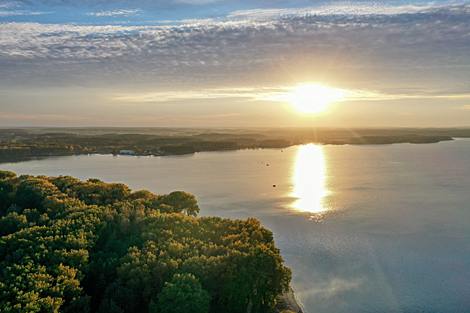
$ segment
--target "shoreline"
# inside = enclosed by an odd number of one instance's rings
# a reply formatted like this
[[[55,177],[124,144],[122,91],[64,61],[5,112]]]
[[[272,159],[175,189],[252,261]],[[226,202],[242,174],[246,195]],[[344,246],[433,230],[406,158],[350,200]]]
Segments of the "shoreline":
[[[290,311],[294,313],[304,313],[295,295],[295,292],[293,288],[289,284],[289,290],[282,295],[278,296],[277,299],[278,302],[276,306],[273,311],[275,313],[280,313],[286,310]]]
[[[371,136],[366,139],[366,137],[358,137],[348,140],[338,140],[319,142],[315,142],[293,143],[287,146],[279,147],[242,147],[234,149],[221,149],[193,151],[185,153],[170,153],[166,152],[142,153],[115,153],[100,151],[85,152],[59,153],[55,154],[51,153],[32,155],[4,155],[0,156],[0,163],[25,160],[35,158],[45,158],[63,156],[88,155],[103,155],[136,156],[155,156],[153,157],[164,156],[193,155],[193,154],[203,152],[209,152],[232,151],[250,149],[281,149],[299,145],[313,144],[322,145],[383,145],[400,144],[404,143],[413,144],[428,144],[444,142],[467,137],[429,138],[418,140],[416,140],[418,138],[413,138],[414,140],[409,140],[409,138],[400,140],[391,140],[387,138],[389,140],[384,140],[384,137],[375,137]]]

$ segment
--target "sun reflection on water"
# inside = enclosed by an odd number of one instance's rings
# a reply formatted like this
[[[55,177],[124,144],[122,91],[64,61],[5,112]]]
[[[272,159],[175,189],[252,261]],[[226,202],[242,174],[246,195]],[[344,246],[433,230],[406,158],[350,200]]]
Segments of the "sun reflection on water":
[[[295,210],[319,214],[327,210],[323,203],[324,198],[329,192],[325,187],[325,162],[323,154],[322,147],[316,145],[310,144],[305,146],[300,147],[296,160],[292,181],[294,187],[291,196],[298,199],[291,205]]]

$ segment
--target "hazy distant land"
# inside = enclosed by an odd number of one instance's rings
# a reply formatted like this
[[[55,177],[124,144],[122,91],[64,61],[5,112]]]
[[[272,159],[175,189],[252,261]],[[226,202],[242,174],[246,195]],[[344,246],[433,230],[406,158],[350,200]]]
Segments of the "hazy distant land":
[[[433,143],[460,138],[470,138],[470,128],[425,128],[355,129],[299,128],[245,128],[241,129],[201,128],[21,128],[9,129],[0,129],[0,157],[21,157],[82,154],[97,153],[147,155],[167,155],[190,154],[203,151],[212,151],[265,148],[282,148],[294,145],[311,143],[339,145],[346,144],[354,144]]]

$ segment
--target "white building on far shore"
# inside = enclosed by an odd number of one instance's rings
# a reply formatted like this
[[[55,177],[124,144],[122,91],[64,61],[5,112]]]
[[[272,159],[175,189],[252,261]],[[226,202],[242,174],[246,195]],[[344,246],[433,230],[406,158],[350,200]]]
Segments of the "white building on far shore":
[[[120,150],[120,154],[127,154],[132,155],[130,154],[135,154],[135,151],[133,150]]]

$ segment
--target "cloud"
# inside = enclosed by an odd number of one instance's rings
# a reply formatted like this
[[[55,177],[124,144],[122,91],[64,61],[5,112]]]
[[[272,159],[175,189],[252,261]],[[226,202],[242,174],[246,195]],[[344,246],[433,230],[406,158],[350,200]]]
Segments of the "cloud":
[[[37,12],[26,10],[20,10],[4,11],[0,10],[0,17],[11,16],[31,15],[39,15],[50,14],[54,12]]]
[[[432,13],[440,10],[454,7],[459,8],[460,4],[449,5],[442,4],[438,5],[432,2],[420,5],[409,4],[407,5],[394,5],[377,2],[366,3],[368,2],[330,2],[330,4],[324,5],[319,5],[301,8],[279,9],[262,9],[242,10],[234,11],[226,16],[231,19],[257,19],[282,18],[309,16],[355,16],[378,15],[394,15],[409,14],[424,13],[422,14]]]
[[[210,25],[216,23],[217,23],[217,21],[211,18],[208,18],[204,19],[192,19],[172,20],[162,20],[157,22],[160,24],[168,24],[183,25],[186,27],[199,27],[203,25]]]
[[[375,92],[383,98],[416,97],[467,98],[470,74],[470,10],[468,5],[450,5],[442,7],[422,9],[416,13],[398,13],[381,15],[367,14],[346,15],[341,14],[276,16],[270,13],[262,19],[262,11],[256,11],[255,18],[246,13],[230,16],[226,19],[187,20],[180,25],[144,26],[93,26],[69,24],[0,23],[0,67],[3,73],[0,82],[11,84],[78,84],[87,86],[126,85],[130,88],[161,91],[170,86],[178,86],[170,90],[196,89],[201,86],[214,92],[214,97],[235,96],[229,92],[221,90],[222,86],[245,88],[256,86],[292,86],[302,81],[323,81],[348,90],[359,90],[363,93],[354,95],[358,99],[371,98]],[[153,101],[160,96],[166,99],[199,97],[195,94],[172,95],[171,93],[148,96]],[[253,97],[247,90],[244,96]],[[111,13],[125,11],[102,11]]]
[[[178,90],[162,92],[122,94],[110,97],[112,101],[134,103],[152,103],[202,99],[243,98],[247,100],[275,101],[290,102],[292,95],[297,92],[300,86],[293,86],[289,87],[283,86],[277,87],[266,87],[224,88],[214,89],[200,88],[193,90],[178,91]],[[470,93],[466,94],[443,94],[423,93],[415,94],[393,93],[385,93],[362,90],[348,90],[335,88],[321,87],[327,90],[331,95],[335,95],[333,102],[356,101],[373,101],[415,99],[438,99],[453,100],[470,99]]]
[[[202,99],[238,98],[246,98],[254,100],[270,100],[281,94],[286,92],[286,88],[278,87],[280,88],[253,88],[247,87],[245,88],[235,88],[203,89],[179,91],[144,93],[125,94],[116,96],[112,98],[113,101],[128,102],[163,102],[187,100]]]
[[[231,114],[226,114],[208,115],[202,115],[196,116],[193,118],[200,119],[217,119],[231,117],[246,115],[247,114],[235,113],[229,113]]]
[[[143,12],[141,9],[130,9],[126,10],[122,9],[120,10],[106,11],[87,13],[87,15],[88,15],[100,17],[105,16],[113,16],[122,15],[126,16],[133,15],[137,15]]]
[[[129,7],[136,7],[147,6],[159,9],[176,9],[191,5],[205,4],[211,1],[190,1],[168,0],[97,0],[17,0],[16,3],[32,6],[44,6],[57,7],[59,6],[76,8],[91,7]]]
[[[89,120],[93,120],[96,118],[93,118],[78,116],[61,115],[53,114],[33,114],[35,115],[29,114],[8,114],[0,113],[0,119],[24,120],[43,120],[66,121],[74,121]]]
[[[2,2],[4,3],[0,3],[0,17],[14,16],[29,15],[38,15],[49,14],[53,12],[33,11],[29,10],[19,9],[21,6],[19,3],[15,2]]]
[[[3,8],[3,9],[8,8],[17,7],[20,5],[14,2],[1,2],[0,5],[0,9]]]

